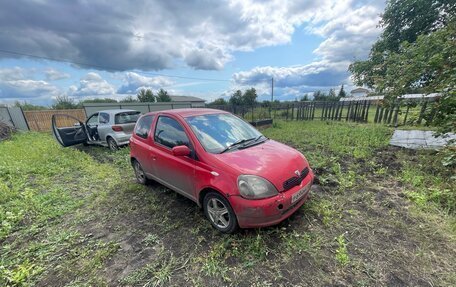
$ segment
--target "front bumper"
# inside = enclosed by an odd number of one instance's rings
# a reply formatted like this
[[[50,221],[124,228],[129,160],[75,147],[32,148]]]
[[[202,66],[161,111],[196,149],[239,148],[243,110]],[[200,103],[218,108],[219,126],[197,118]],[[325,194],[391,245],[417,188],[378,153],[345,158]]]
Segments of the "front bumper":
[[[241,228],[253,228],[269,226],[277,224],[289,217],[295,212],[307,201],[314,178],[314,174],[311,170],[306,178],[302,181],[300,185],[281,193],[273,197],[257,200],[251,200],[243,198],[240,196],[233,196],[229,198],[230,203],[237,217],[238,223]],[[292,195],[296,193],[305,187],[307,190],[301,198],[292,203]]]

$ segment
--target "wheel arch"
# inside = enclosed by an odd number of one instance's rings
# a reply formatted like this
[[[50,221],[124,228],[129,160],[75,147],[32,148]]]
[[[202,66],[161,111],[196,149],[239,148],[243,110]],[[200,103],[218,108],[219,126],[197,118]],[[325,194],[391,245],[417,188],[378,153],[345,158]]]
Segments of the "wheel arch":
[[[106,143],[108,143],[108,139],[111,138],[116,142],[117,145],[118,143],[115,137],[110,134],[107,134],[105,139]]]
[[[205,195],[211,192],[215,192],[219,194],[228,200],[228,196],[219,190],[213,187],[204,187],[198,194],[198,199],[197,203],[199,207],[203,207],[203,203]]]

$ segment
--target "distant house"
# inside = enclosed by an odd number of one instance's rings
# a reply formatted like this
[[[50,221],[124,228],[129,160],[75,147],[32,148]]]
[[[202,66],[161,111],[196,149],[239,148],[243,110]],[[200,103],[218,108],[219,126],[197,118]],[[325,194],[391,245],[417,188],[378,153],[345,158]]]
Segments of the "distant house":
[[[357,88],[353,90],[349,93],[351,93],[351,97],[366,97],[370,92],[370,90],[363,88]]]
[[[205,104],[205,100],[197,97],[189,96],[170,96],[172,102],[188,102],[192,103],[192,106],[204,106]]]

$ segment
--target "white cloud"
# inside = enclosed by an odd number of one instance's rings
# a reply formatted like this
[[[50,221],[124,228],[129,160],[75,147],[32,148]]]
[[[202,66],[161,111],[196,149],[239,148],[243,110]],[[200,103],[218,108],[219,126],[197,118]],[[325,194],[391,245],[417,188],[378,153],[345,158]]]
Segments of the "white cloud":
[[[65,73],[57,70],[53,68],[48,68],[45,72],[45,76],[47,81],[54,81],[68,78],[71,76],[67,73]]]
[[[161,88],[174,84],[168,77],[159,76],[149,77],[145,76],[132,72],[126,72],[122,84],[117,91],[117,93],[122,94],[135,94],[139,89],[144,88],[155,90]]]
[[[380,1],[372,1],[365,5],[352,1],[338,1],[326,4],[335,9],[328,9],[326,14],[319,9],[315,10],[313,14],[306,14],[310,20],[306,31],[326,38],[314,52],[317,58],[314,62],[304,65],[284,67],[256,67],[250,70],[236,73],[232,77],[236,86],[260,86],[270,81],[273,76],[277,88],[283,88],[282,95],[294,94],[298,91],[302,93],[319,89],[325,90],[344,84],[351,85],[348,70],[348,66],[353,60],[367,57],[371,46],[382,30],[377,26],[384,3]],[[291,22],[299,22],[299,13],[290,15]]]
[[[79,86],[70,86],[68,93],[70,96],[81,97],[95,96],[106,95],[111,95],[115,94],[115,88],[105,80],[98,74],[94,72],[90,72],[80,80]]]
[[[34,69],[27,69],[17,67],[0,69],[0,100],[5,102],[17,100],[33,100],[51,98],[62,94],[62,91],[57,87],[43,80],[36,80],[32,78],[34,74]]]
[[[0,82],[19,80],[25,79],[30,73],[29,71],[23,68],[19,67],[15,67],[11,68],[8,68],[0,69]]]
[[[260,47],[288,44],[296,28],[305,23],[315,26],[336,19],[343,19],[328,26],[324,30],[339,24],[344,25],[351,10],[363,3],[354,1],[324,0],[319,1],[305,0],[288,1],[284,0],[261,1],[257,0],[231,0],[227,1],[147,0],[112,4],[108,1],[90,1],[91,5],[87,5],[82,2],[64,2],[44,1],[40,3],[21,0],[5,2],[0,11],[0,23],[3,28],[0,32],[0,45],[4,49],[86,63],[97,69],[124,71],[129,69],[156,70],[173,67],[183,62],[196,69],[209,69],[220,70],[232,58],[235,51],[251,51]],[[371,14],[363,15],[361,10],[358,16],[366,20]],[[353,28],[359,27],[361,31],[363,26],[354,25],[346,30],[354,32]],[[63,13],[66,11],[78,11],[78,13]]]

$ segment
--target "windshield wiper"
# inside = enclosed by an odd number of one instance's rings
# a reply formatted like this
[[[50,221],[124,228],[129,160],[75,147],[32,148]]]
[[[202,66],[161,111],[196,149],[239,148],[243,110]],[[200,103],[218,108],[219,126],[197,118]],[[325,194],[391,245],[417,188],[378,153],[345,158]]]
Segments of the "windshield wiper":
[[[235,142],[226,147],[225,149],[220,152],[220,154],[226,152],[230,150],[236,146],[237,146],[243,143],[254,140],[256,140],[259,138],[251,138],[249,139],[242,139]]]
[[[246,144],[241,147],[239,147],[239,149],[243,149],[246,148],[263,143],[264,142],[267,140],[268,140],[268,138],[262,135],[261,135],[257,137],[252,141],[247,144]],[[261,139],[264,138],[264,140],[260,141],[259,140]]]

